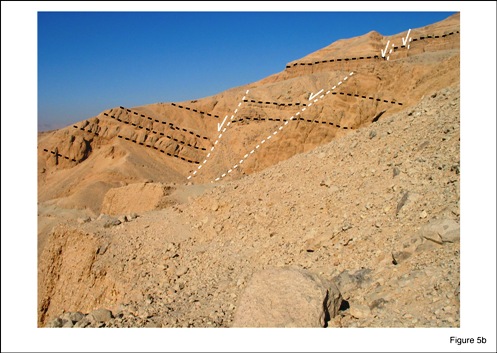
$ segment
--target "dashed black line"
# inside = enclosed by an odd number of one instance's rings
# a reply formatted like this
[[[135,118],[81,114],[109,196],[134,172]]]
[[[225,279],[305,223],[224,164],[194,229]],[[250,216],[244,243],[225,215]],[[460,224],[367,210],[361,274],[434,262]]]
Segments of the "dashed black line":
[[[356,93],[338,92],[332,91],[331,94],[334,95],[340,95],[353,97],[357,98],[366,99],[379,102],[384,103],[396,104],[401,106],[404,104],[400,102],[386,100],[381,98],[376,98],[372,96],[369,96]],[[235,123],[246,121],[264,121],[285,122],[289,119],[280,118],[262,117],[251,117],[245,116],[233,121]],[[344,129],[354,129],[353,127],[343,126],[332,122],[319,120],[309,119],[305,119],[299,116],[299,119],[293,119],[310,123],[314,123],[333,126]]]
[[[337,128],[346,129],[344,130],[350,129],[350,130],[354,129],[353,127],[343,126],[339,124],[332,122],[313,119],[308,119],[300,117],[296,118],[294,118],[293,121],[302,121],[308,123],[314,123],[322,125],[328,125],[333,126]],[[266,121],[283,122],[289,121],[290,119],[277,118],[247,117],[243,117],[236,120],[234,120],[233,123],[237,122],[248,121],[258,121],[262,122]]]
[[[73,128],[78,129],[85,132],[91,133],[97,136],[99,136],[99,133],[91,131],[92,130],[85,130],[84,128],[76,126],[77,125],[73,125]]]
[[[310,62],[296,62],[291,65],[286,65],[286,68],[289,68],[297,66],[309,66],[326,63],[341,62],[355,61],[362,60],[380,59],[380,56],[376,55],[370,55],[368,56],[363,56],[347,58],[340,58]]]
[[[378,55],[367,55],[369,56],[364,56],[345,58],[341,58],[325,60],[310,62],[296,62],[292,64],[286,66],[286,68],[291,68],[297,66],[309,66],[327,63],[340,62],[345,62],[372,59],[385,59]],[[418,38],[412,38],[412,42],[414,42],[429,39],[433,39],[444,38],[448,36],[461,33],[458,31],[455,31],[441,35],[425,35]],[[406,44],[401,46],[394,46],[392,50],[397,50],[401,48],[406,48]]]
[[[252,100],[244,99],[243,102],[246,102],[258,104],[272,105],[277,106],[307,106],[307,104],[298,102],[293,103],[289,103],[273,102],[263,101],[251,99]]]
[[[173,157],[180,159],[187,162],[195,164],[200,164],[198,163],[200,162],[187,159],[178,155],[175,155],[158,148],[158,147],[146,144],[145,143],[136,141],[126,137],[124,137],[121,135],[117,135],[117,137],[143,146],[146,147],[151,148],[167,155]],[[75,125],[73,127],[80,130],[97,135],[99,134],[90,130],[85,130],[84,128],[80,128]]]
[[[221,118],[219,117],[221,116],[210,113],[202,111],[198,109],[186,106],[181,105],[174,103],[169,103],[173,106],[177,108],[183,109],[198,113],[198,114],[205,115],[216,118]]]
[[[460,32],[458,31],[454,31],[449,33],[441,35],[427,35],[421,36],[417,38],[412,38],[411,37],[410,42],[414,42],[429,39],[433,39],[444,38],[451,35],[457,34]],[[405,45],[400,45],[402,46],[393,46],[391,50],[396,51],[400,49],[404,49],[407,47],[409,50],[409,47]]]
[[[307,109],[307,107],[303,107],[302,109],[292,116],[269,135],[265,138],[260,141],[252,150],[244,155],[243,158],[231,168],[220,176],[212,181],[210,182],[218,181],[222,179],[231,173],[238,168],[239,168],[242,163],[253,154],[265,143],[269,143],[270,138],[271,139],[284,129],[284,127],[288,125],[290,121],[294,120],[296,117],[300,119],[299,115]],[[313,100],[313,102],[309,103],[309,107],[313,104],[317,102],[322,99],[336,88],[346,81],[355,73],[351,72],[346,76],[344,77],[342,81],[338,82],[336,86],[334,86],[320,96]]]
[[[104,113],[104,115],[116,120],[119,122],[129,125],[131,125],[141,129],[143,129],[157,135],[163,136],[176,142],[182,145],[184,145],[195,149],[200,150],[206,151],[206,148],[192,145],[191,144],[160,132],[158,132],[152,129],[142,126],[138,124],[123,120],[112,115],[110,115],[106,113]]]
[[[342,92],[336,92],[334,91],[330,93],[333,95],[340,95],[353,97],[358,98],[373,100],[379,102],[385,103],[396,104],[401,106],[404,104],[403,103],[392,100],[386,100],[381,98],[377,98],[356,93]],[[244,102],[255,102],[261,104],[271,104],[271,102],[267,102],[251,100],[244,100]],[[286,121],[284,120],[267,118],[267,120],[272,121]],[[235,122],[242,121],[243,119],[244,118],[233,121]],[[306,104],[301,104],[302,106],[306,106]],[[294,105],[298,105],[301,103],[297,103]]]
[[[461,33],[458,31],[454,31],[452,32],[441,35],[427,35],[421,36],[418,38],[413,38],[412,41],[414,42],[420,40],[431,39],[436,38],[434,39],[443,38],[452,35]]]
[[[202,163],[198,166],[197,170],[195,170],[187,177],[187,181],[188,180],[195,176],[200,170],[207,162],[211,156],[213,151],[214,151],[215,147],[221,139],[223,135],[229,127],[234,119],[238,111],[238,110],[245,99],[249,92],[248,88],[241,100],[238,104],[230,118],[225,127],[223,128],[224,123],[228,117],[228,115],[225,117],[221,125],[217,124],[218,126],[218,132],[220,132],[216,140],[208,153]]]
[[[266,121],[285,122],[289,120],[290,119],[278,118],[274,118],[252,117],[245,116],[231,122],[234,123],[246,121]]]
[[[73,162],[77,162],[76,159],[68,157],[69,156],[65,156],[59,153],[57,153],[54,151],[46,149],[43,149],[44,152],[50,153],[59,157],[61,157],[67,160],[69,160]]]
[[[174,130],[183,131],[202,139],[209,140],[209,138],[198,134],[193,131],[187,130],[187,129],[176,126],[172,123],[169,123],[165,121],[159,120],[143,114],[140,114],[127,108],[120,106],[119,108],[135,115],[139,116],[143,118],[147,118],[148,120],[163,124]]]
[[[394,104],[401,105],[402,107],[403,103],[392,100],[393,101],[386,100],[381,98],[377,98],[356,93],[340,92],[332,92],[333,95],[340,95],[353,97],[357,98],[373,100],[378,102]]]
[[[178,155],[175,155],[158,148],[158,147],[146,144],[142,142],[138,142],[137,140],[133,140],[127,137],[125,137],[121,135],[117,135],[117,137],[123,139],[127,141],[133,142],[139,145],[156,150],[167,155],[171,157],[174,157],[193,164],[200,164],[200,162],[188,159],[185,158]]]
[[[314,123],[324,125],[328,125],[333,126],[337,128],[340,128],[345,130],[350,129],[350,130],[354,129],[353,127],[343,126],[342,126],[339,124],[327,121],[318,120],[314,119],[307,119],[300,117],[296,120],[303,121],[309,123]]]

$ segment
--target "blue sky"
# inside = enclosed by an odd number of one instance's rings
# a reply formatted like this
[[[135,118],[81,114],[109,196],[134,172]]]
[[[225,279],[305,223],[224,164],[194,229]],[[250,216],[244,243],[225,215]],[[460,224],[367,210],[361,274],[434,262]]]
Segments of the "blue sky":
[[[454,12],[158,12],[38,12],[38,129],[43,130],[62,127],[93,116],[108,108],[121,105],[130,107],[158,102],[181,101],[209,96],[230,88],[253,82],[283,70],[287,63],[326,46],[339,39],[355,37],[375,30],[384,35],[390,35],[443,20]]]

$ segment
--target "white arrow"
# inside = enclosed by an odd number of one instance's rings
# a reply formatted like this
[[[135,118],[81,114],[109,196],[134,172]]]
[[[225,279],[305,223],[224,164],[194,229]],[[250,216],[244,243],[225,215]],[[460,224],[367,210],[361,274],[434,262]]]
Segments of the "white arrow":
[[[402,37],[402,42],[404,46],[405,46],[409,37],[409,35],[411,30],[410,28],[407,34],[405,39],[403,38]]]
[[[313,100],[314,98],[320,94],[323,90],[322,88],[320,91],[315,94],[312,94],[311,92],[309,99],[309,101]]]
[[[381,50],[382,57],[385,57],[386,52],[388,48],[390,42],[389,39],[386,45],[385,50]]]
[[[217,126],[218,124],[218,132],[221,131],[222,128],[228,116],[226,115],[222,123],[220,125],[218,122]]]

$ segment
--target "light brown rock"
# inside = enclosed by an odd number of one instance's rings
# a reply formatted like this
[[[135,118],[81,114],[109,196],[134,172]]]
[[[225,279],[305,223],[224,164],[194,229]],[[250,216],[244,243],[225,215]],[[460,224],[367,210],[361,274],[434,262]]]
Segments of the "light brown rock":
[[[349,310],[350,315],[358,319],[362,319],[370,317],[371,313],[371,311],[369,307],[365,305],[357,304],[356,305],[352,305]]]
[[[104,322],[108,321],[113,318],[112,312],[110,310],[104,309],[97,309],[88,314],[87,316],[90,321],[100,322]]]
[[[111,189],[105,194],[102,205],[102,213],[113,215],[119,215],[147,211],[152,210],[166,206],[168,204],[172,204],[172,201],[168,199],[168,195],[170,195],[174,188],[160,183],[138,183]],[[128,221],[123,219],[121,222]]]
[[[432,220],[427,224],[420,229],[419,234],[426,239],[431,240],[440,244],[447,242],[451,243],[456,242],[460,240],[460,227],[458,223],[452,220],[448,219],[442,219],[438,220]]]
[[[342,300],[340,292],[334,283],[325,280],[317,275],[305,270],[289,268],[275,268],[256,273],[253,277],[241,297],[235,316],[233,324],[234,327],[325,327],[328,320],[336,315]]]

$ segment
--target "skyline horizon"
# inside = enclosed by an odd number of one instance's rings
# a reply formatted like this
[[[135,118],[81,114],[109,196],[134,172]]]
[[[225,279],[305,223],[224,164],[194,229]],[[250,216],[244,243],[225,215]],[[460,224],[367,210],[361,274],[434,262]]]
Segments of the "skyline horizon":
[[[329,46],[338,40],[362,36],[374,30],[386,36],[442,21],[456,12],[207,12],[38,12],[38,132],[55,130],[91,117],[110,107],[119,105],[133,107],[161,102],[179,102],[212,96],[232,88],[252,83],[284,70],[287,63]],[[138,27],[128,26],[118,29],[113,23],[137,23]],[[294,22],[306,23],[307,31],[295,27]],[[216,24],[228,23],[223,27]]]

